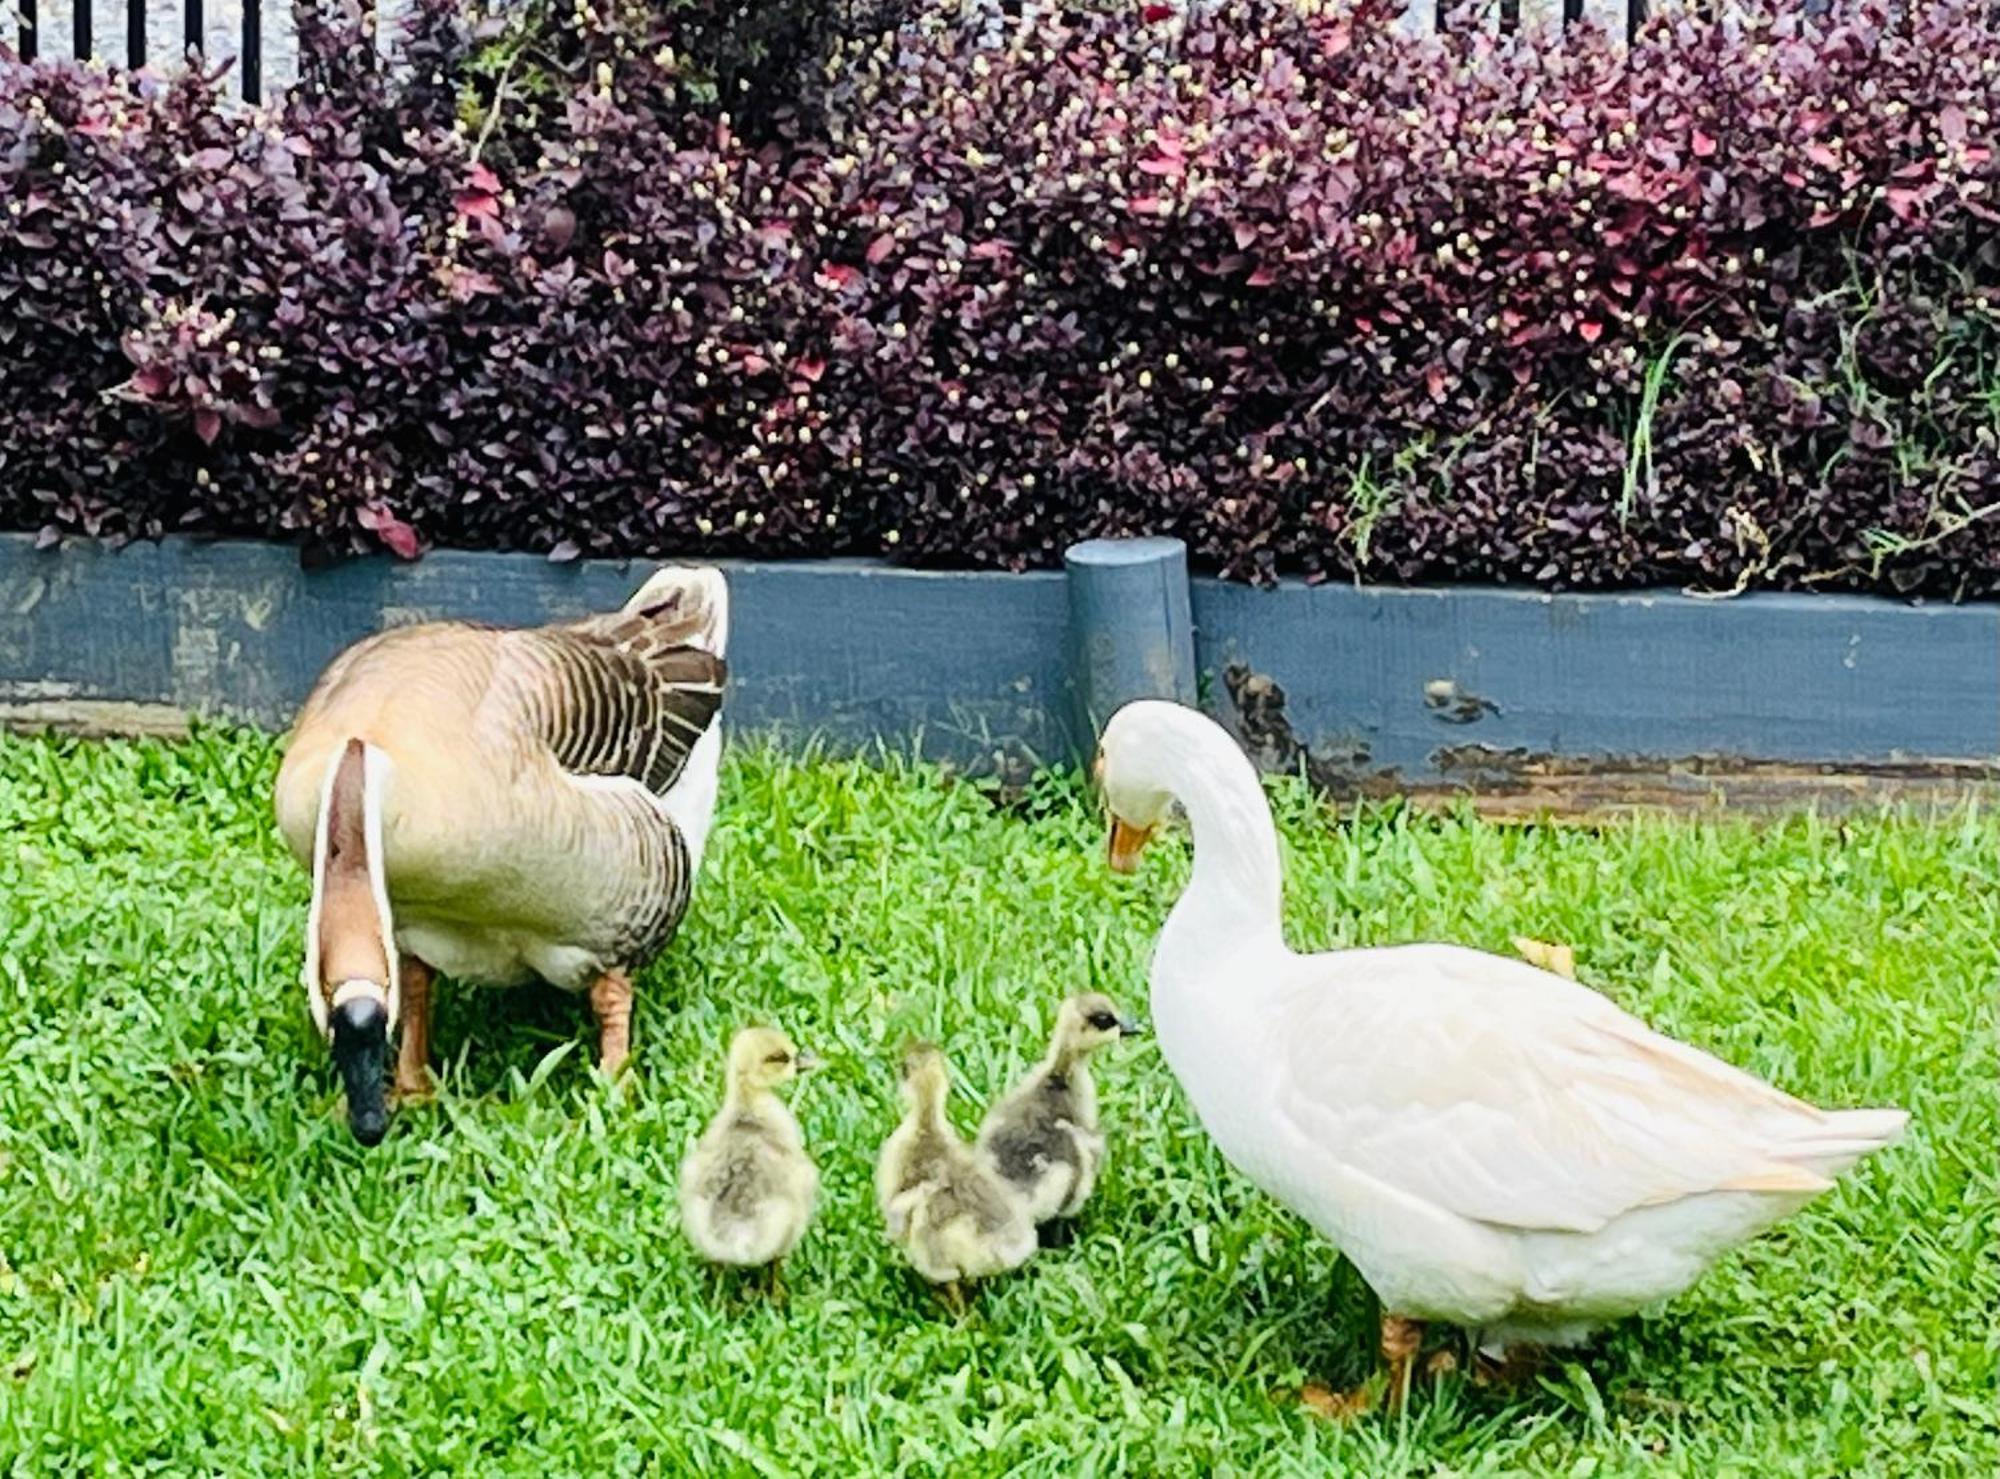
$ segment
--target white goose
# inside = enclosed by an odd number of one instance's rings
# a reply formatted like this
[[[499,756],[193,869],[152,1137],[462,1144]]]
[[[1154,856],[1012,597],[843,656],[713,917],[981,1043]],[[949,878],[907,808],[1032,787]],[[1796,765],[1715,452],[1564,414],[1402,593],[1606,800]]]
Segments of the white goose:
[[[1268,804],[1249,761],[1217,724],[1177,704],[1142,700],[1119,710],[1103,733],[1096,773],[1111,814],[1110,865],[1128,872],[1175,800],[1190,818],[1194,841],[1193,877],[1160,932],[1151,969],[1152,1010],[1162,1051],[1219,1149],[1248,1178],[1308,1221],[1350,1259],[1381,1301],[1392,1396],[1403,1392],[1425,1319],[1473,1329],[1483,1349],[1577,1343],[1594,1327],[1680,1292],[1725,1250],[1798,1208],[1860,1157],[1897,1139],[1907,1118],[1901,1110],[1822,1111],[1700,1051],[1656,1033],[1591,989],[1519,961],[1440,944],[1297,955],[1281,938],[1281,857]]]

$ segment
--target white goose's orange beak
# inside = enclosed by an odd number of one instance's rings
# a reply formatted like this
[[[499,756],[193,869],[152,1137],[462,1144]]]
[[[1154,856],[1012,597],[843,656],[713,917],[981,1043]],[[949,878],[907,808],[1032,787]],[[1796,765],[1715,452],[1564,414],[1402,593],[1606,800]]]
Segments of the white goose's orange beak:
[[[1107,862],[1112,871],[1121,874],[1131,874],[1137,870],[1144,849],[1157,829],[1151,827],[1139,828],[1113,815],[1107,846]]]

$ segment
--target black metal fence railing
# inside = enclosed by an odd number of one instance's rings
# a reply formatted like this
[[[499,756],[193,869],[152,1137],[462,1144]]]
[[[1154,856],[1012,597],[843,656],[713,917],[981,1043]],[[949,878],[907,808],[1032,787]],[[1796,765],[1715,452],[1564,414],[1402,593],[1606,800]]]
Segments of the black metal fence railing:
[[[295,73],[295,33],[290,0],[0,0],[0,37],[6,37],[11,20],[17,54],[24,60],[61,55],[131,67],[176,65],[193,50],[216,62],[234,63],[224,86],[247,102],[258,103],[288,84]]]
[[[62,52],[79,59],[94,57],[133,67],[179,63],[191,48],[213,61],[235,61],[227,85],[251,104],[282,92],[296,74],[296,42],[291,0],[0,0],[0,36],[5,36],[10,11],[18,28],[18,54],[25,59]],[[1525,26],[1550,27],[1592,21],[1616,36],[1629,38],[1665,0],[1489,0],[1468,9],[1461,0],[1408,0],[1404,24],[1414,32],[1450,25],[1469,25],[1509,32]],[[376,0],[379,39],[393,34],[393,20],[408,0]],[[1729,0],[1681,0],[1697,10],[1711,11]],[[1808,13],[1824,12],[1834,0],[1799,0]]]

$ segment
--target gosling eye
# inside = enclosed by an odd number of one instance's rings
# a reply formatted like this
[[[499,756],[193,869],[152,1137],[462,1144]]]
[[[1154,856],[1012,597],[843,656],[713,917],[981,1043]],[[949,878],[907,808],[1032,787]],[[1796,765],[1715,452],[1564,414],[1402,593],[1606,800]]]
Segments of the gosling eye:
[[[1118,1027],[1118,1020],[1115,1015],[1109,1012],[1100,1011],[1088,1017],[1088,1022],[1091,1027],[1101,1031],[1109,1031]]]
[[[769,1054],[765,1060],[769,1065],[782,1066],[790,1062],[790,1054],[782,1051]]]

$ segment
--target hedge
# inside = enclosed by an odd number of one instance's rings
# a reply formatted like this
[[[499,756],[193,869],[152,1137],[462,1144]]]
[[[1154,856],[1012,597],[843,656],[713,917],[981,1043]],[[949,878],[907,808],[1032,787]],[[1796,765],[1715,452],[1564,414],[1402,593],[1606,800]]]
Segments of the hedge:
[[[2000,592],[2000,249],[1995,207],[2000,20],[1987,4],[1861,5],[1716,22],[1664,11],[1625,52],[1597,35],[1403,37],[1380,1],[1238,0],[1226,7],[861,6],[738,84],[708,56],[724,7],[535,13],[535,61],[561,88],[496,81],[491,28],[471,36],[446,0],[419,0],[397,71],[379,69],[352,10],[302,13],[302,83],[273,111],[226,108],[212,84],[0,60],[0,526],[124,539],[180,530],[288,538],[319,554],[446,545],[612,554],[878,555],[931,563],[1043,566],[1080,536],[1179,533],[1203,563],[1233,576],[1881,589],[1962,597]],[[739,121],[726,105],[788,89],[794,105]]]

